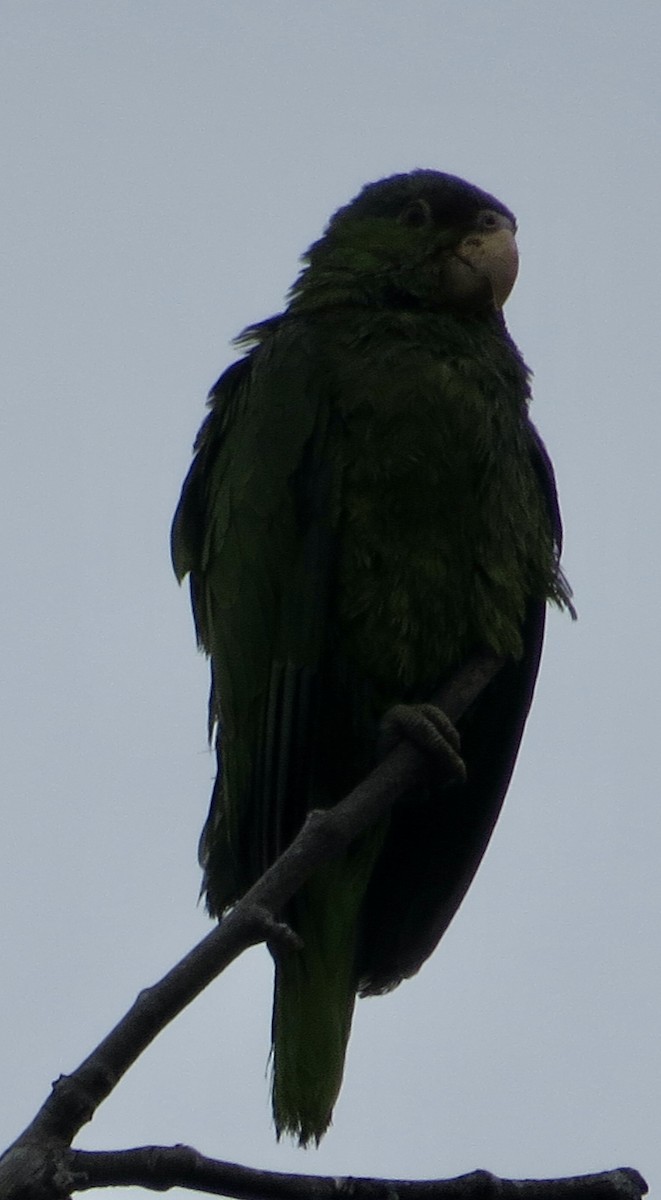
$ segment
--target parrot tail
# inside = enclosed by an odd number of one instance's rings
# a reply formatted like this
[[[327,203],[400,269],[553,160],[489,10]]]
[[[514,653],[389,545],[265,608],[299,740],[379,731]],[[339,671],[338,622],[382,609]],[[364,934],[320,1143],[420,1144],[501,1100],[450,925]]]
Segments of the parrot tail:
[[[355,842],[343,858],[324,865],[314,875],[289,904],[285,918],[303,942],[301,948],[277,950],[272,1032],[272,1099],[274,1120],[278,1137],[285,1133],[296,1138],[302,1146],[319,1141],[328,1128],[341,1084],[358,983],[356,972],[356,954],[360,911],[369,879],[385,833],[385,826],[370,830]]]

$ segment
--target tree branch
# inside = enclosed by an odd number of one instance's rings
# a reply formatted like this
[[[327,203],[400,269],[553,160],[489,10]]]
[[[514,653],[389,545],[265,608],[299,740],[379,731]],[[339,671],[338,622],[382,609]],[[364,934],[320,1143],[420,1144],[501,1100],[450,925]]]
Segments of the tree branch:
[[[624,1168],[602,1173],[554,1180],[503,1180],[486,1171],[479,1170],[451,1179],[409,1180],[288,1174],[250,1169],[241,1165],[206,1158],[191,1147],[179,1145],[172,1147],[151,1146],[121,1151],[91,1152],[73,1151],[70,1156],[70,1167],[77,1191],[102,1186],[140,1186],[154,1190],[167,1190],[175,1186],[191,1188],[199,1192],[245,1200],[493,1200],[639,1200],[647,1191],[647,1184],[635,1170]]]
[[[275,916],[305,880],[323,862],[340,854],[364,828],[376,821],[427,767],[426,756],[410,743],[401,741],[362,783],[332,809],[312,812],[291,845],[212,931],[157,983],[141,992],[127,1014],[72,1074],[58,1078],[51,1093],[17,1143],[51,1140],[69,1144],[128,1069],[158,1034],[245,949],[261,941],[287,937]],[[436,701],[453,721],[458,719],[496,674],[502,661],[486,653],[470,660],[439,693]]]
[[[222,921],[159,982],[141,992],[128,1013],[73,1073],[59,1078],[32,1122],[0,1159],[0,1200],[62,1200],[71,1192],[97,1187],[136,1184],[163,1191],[175,1185],[250,1200],[357,1198],[368,1200],[406,1192],[410,1200],[486,1200],[493,1194],[525,1200],[549,1200],[550,1196],[579,1200],[636,1200],[648,1189],[640,1176],[630,1169],[560,1181],[503,1181],[481,1170],[455,1180],[418,1182],[280,1175],[211,1160],[186,1147],[142,1149],[102,1153],[69,1150],[72,1140],[147,1046],[191,1001],[244,950],[261,941],[289,940],[295,935],[276,918],[288,900],[320,864],[342,853],[363,829],[376,821],[428,768],[428,756],[409,742],[400,742],[350,795],[329,810],[311,812],[297,838]],[[468,661],[434,699],[452,721],[458,720],[495,676],[502,662],[487,653]]]

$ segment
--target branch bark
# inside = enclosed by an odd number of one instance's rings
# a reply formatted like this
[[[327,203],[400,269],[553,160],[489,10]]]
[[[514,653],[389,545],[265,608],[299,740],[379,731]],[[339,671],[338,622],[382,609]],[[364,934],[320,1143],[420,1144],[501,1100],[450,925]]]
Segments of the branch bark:
[[[552,1180],[503,1180],[482,1169],[452,1179],[410,1180],[357,1177],[330,1177],[261,1171],[205,1157],[192,1148],[182,1145],[173,1147],[151,1146],[121,1151],[93,1152],[71,1152],[71,1169],[78,1191],[100,1186],[140,1186],[154,1190],[167,1190],[175,1186],[193,1188],[199,1192],[230,1197],[240,1200],[406,1200],[571,1200],[639,1200],[647,1191],[647,1184],[634,1169],[622,1168],[603,1173]]]

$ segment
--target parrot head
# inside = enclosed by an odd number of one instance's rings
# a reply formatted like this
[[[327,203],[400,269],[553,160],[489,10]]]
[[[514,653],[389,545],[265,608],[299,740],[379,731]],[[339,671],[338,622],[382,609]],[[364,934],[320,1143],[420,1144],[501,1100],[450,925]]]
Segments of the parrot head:
[[[354,303],[386,303],[399,306],[476,311],[501,309],[510,293],[517,275],[516,221],[512,213],[490,194],[454,176],[430,170],[419,170],[368,184],[352,202],[336,211],[320,240],[314,243],[302,260],[306,264],[290,295],[291,308],[324,306],[352,299]]]

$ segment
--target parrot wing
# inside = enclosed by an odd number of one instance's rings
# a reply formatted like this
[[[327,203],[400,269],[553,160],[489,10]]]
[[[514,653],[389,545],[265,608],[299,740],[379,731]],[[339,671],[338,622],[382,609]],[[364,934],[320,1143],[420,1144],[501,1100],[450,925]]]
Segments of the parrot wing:
[[[332,537],[332,478],[324,452],[330,411],[319,382],[318,353],[313,353],[298,323],[287,323],[265,343],[224,373],[209,395],[211,410],[201,430],[173,524],[172,555],[179,580],[189,572],[197,640],[211,658],[210,733],[215,729],[219,771],[200,848],[208,906],[217,916],[247,889],[284,847],[290,826],[306,812],[305,783],[313,751],[312,729],[319,661],[323,651]]]
[[[540,661],[545,625],[546,601],[530,600],[523,632],[523,653],[518,661],[508,660],[458,724],[468,775],[466,783],[453,783],[401,801],[393,806],[389,834],[370,881],[364,907],[358,969],[362,995],[383,993],[417,972],[435,948],[463,900],[488,845],[509,784],[532,699]],[[558,557],[562,542],[562,528],[552,464],[537,431],[529,422],[530,456],[544,496]],[[558,577],[569,607],[571,594],[558,569]]]

